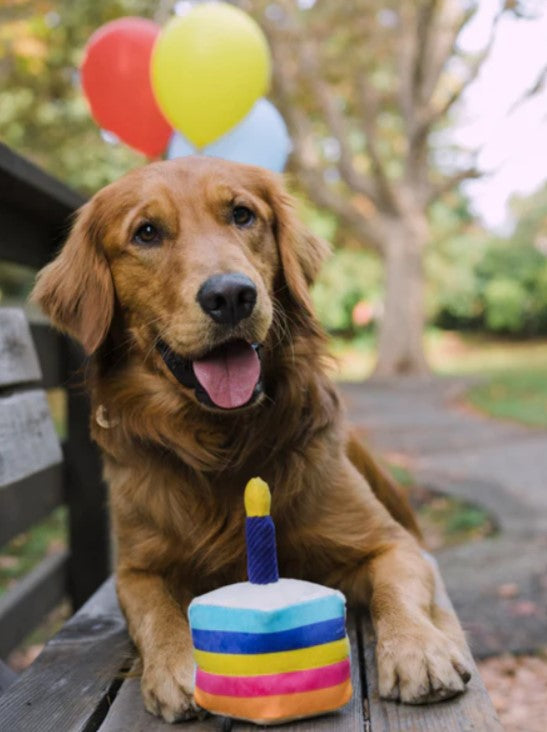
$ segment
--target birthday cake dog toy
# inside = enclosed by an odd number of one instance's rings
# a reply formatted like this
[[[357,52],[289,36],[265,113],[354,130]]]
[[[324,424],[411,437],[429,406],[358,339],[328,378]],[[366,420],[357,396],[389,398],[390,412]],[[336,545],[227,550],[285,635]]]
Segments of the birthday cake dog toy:
[[[344,705],[351,699],[350,648],[345,626],[345,599],[342,593],[314,583],[293,579],[279,579],[274,524],[269,514],[270,494],[267,483],[255,477],[247,485],[245,491],[247,557],[248,581],[223,587],[194,599],[189,608],[189,619],[197,667],[194,697],[198,705],[213,713],[263,724],[274,724],[333,711]]]

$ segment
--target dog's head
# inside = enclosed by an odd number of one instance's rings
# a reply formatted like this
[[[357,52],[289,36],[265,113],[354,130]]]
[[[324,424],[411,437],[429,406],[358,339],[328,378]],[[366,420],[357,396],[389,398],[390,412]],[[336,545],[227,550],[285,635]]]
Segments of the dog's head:
[[[175,377],[194,400],[212,409],[236,409],[258,402],[263,389],[261,369],[261,346],[271,343],[274,318],[285,318],[295,323],[312,317],[308,287],[315,278],[327,248],[301,225],[294,213],[292,203],[277,177],[261,169],[208,158],[190,158],[153,164],[133,172],[96,194],[79,212],[71,234],[57,258],[40,272],[33,296],[57,326],[79,340],[90,355],[99,349],[109,334],[115,312],[120,314],[128,345],[145,360],[151,360],[166,379]]]

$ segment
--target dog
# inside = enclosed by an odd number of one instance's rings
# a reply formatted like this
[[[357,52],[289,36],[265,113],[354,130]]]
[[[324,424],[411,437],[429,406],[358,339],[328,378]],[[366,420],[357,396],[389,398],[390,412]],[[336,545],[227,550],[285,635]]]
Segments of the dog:
[[[100,191],[79,211],[68,240],[56,258],[40,272],[32,295],[57,327],[80,341],[91,358],[92,436],[102,450],[117,548],[117,593],[130,633],[142,660],[142,693],[146,709],[170,722],[194,715],[193,663],[186,609],[193,596],[246,578],[242,491],[247,479],[259,474],[271,485],[281,575],[315,581],[342,590],[351,605],[369,605],[375,631],[379,691],[383,698],[416,704],[448,698],[462,692],[471,675],[465,642],[457,617],[434,603],[435,576],[422,550],[417,526],[406,497],[353,435],[345,421],[337,392],[329,377],[326,338],[314,314],[309,290],[328,251],[326,245],[303,227],[279,178],[262,169],[201,156],[151,164],[132,172]]]

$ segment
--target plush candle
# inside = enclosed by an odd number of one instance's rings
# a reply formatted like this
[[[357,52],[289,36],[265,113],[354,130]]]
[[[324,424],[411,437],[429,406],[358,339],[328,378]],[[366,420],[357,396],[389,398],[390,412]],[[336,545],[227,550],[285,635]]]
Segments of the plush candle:
[[[350,650],[345,628],[345,599],[342,593],[313,583],[292,579],[279,579],[278,575],[274,525],[269,515],[270,495],[267,484],[256,478],[248,483],[245,493],[248,582],[234,584],[203,595],[192,602],[189,609],[189,618],[197,666],[195,692],[196,703],[211,712],[263,724],[273,724],[332,711],[344,705],[351,697]]]
[[[254,584],[266,584],[279,581],[277,561],[275,527],[269,512],[270,511],[271,497],[267,484],[259,478],[253,478],[247,485],[244,498],[247,517],[246,523],[247,565],[249,581]]]

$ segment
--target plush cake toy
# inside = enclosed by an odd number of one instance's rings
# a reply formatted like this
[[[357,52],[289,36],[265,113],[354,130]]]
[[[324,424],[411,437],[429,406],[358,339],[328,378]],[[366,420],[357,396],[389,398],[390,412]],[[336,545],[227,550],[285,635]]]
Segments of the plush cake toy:
[[[197,668],[194,697],[199,706],[213,713],[263,724],[275,724],[336,710],[348,702],[352,694],[350,671],[350,648],[345,626],[345,599],[342,593],[314,583],[292,579],[279,579],[274,525],[269,513],[271,499],[267,483],[255,477],[247,485],[245,491],[247,557],[248,581],[223,587],[194,599],[188,611]]]

